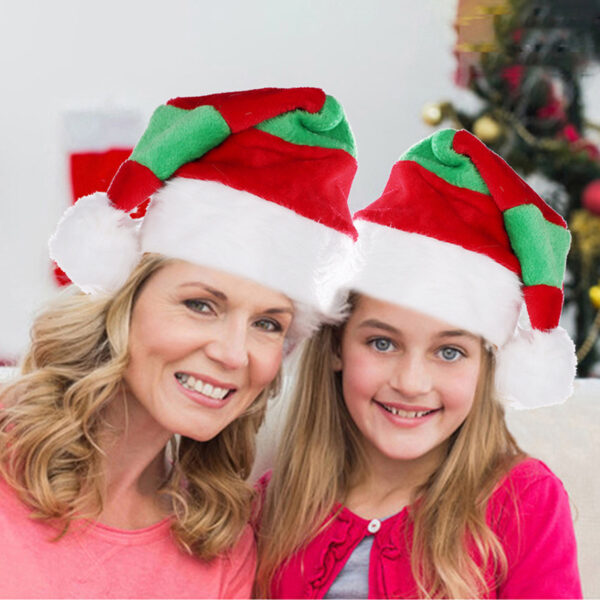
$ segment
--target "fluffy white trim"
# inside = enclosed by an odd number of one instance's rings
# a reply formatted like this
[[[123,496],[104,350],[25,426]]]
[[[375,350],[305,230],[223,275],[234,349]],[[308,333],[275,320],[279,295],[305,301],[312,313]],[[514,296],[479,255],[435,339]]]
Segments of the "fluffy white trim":
[[[154,252],[223,270],[245,277],[282,292],[304,309],[304,323],[296,325],[305,332],[315,328],[319,321],[338,319],[344,304],[338,293],[340,287],[349,277],[349,264],[353,242],[348,236],[320,223],[299,215],[291,210],[244,191],[237,190],[216,182],[181,178],[174,178],[154,195],[144,219],[141,235],[142,252]]]
[[[356,247],[358,271],[349,287],[360,292],[419,311],[481,336],[498,347],[502,346],[514,331],[523,302],[520,279],[516,275],[487,256],[420,234],[406,232],[358,219],[354,222],[360,236]]]
[[[500,400],[517,409],[527,409],[563,403],[573,392],[573,384],[576,372],[576,357],[574,344],[564,329],[559,327],[549,332],[545,332],[518,328],[511,340],[497,352],[496,379],[496,391]]]
[[[136,224],[126,213],[113,207],[105,193],[98,192],[80,199],[72,206],[66,210],[49,242],[50,256],[79,288],[86,293],[109,293],[118,289],[126,280],[140,258]]]

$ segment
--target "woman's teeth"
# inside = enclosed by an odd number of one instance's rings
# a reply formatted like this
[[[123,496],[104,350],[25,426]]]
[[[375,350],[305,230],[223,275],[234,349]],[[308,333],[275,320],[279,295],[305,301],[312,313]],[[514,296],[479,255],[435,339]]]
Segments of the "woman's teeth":
[[[232,390],[213,386],[185,373],[176,373],[175,375],[181,385],[187,389],[197,392],[214,399],[222,399]]]
[[[422,417],[431,413],[437,409],[433,409],[419,412],[415,411],[407,411],[383,404],[379,403],[383,408],[389,412],[397,416],[404,418],[415,418]]]

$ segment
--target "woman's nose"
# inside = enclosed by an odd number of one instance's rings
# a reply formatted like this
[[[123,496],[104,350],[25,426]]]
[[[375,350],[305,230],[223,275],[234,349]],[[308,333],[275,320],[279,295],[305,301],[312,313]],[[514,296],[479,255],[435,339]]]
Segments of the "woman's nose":
[[[247,325],[245,319],[229,317],[222,322],[221,326],[217,328],[211,340],[205,345],[204,349],[207,356],[212,360],[218,363],[228,370],[238,369],[247,365],[249,361],[248,352]]]
[[[407,354],[401,357],[395,367],[393,375],[390,381],[391,387],[407,398],[416,398],[425,395],[431,391],[432,385],[432,377],[425,357]]]

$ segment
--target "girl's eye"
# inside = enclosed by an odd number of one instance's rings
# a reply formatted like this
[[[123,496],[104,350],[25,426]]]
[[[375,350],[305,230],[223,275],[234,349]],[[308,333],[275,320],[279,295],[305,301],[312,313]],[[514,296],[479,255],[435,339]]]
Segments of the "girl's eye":
[[[197,299],[188,299],[183,302],[186,307],[195,312],[202,313],[213,313],[214,311],[213,307],[209,302]]]
[[[255,326],[260,329],[270,332],[278,332],[282,331],[282,327],[280,323],[274,320],[268,319],[261,319],[255,322]]]
[[[383,337],[378,337],[372,339],[368,341],[368,344],[374,349],[379,352],[388,352],[394,349],[394,345],[392,341],[387,338]]]
[[[439,356],[445,361],[450,362],[454,362],[460,358],[465,356],[464,352],[454,347],[447,346],[442,348],[438,351]]]

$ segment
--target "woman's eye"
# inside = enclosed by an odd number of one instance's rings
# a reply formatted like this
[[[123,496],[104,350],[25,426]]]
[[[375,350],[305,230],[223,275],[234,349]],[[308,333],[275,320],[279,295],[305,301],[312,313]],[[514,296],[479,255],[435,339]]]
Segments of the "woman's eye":
[[[452,347],[442,347],[438,352],[439,356],[445,361],[449,362],[453,362],[464,356],[465,356],[464,352],[456,348]]]
[[[378,352],[388,352],[394,348],[392,341],[387,338],[382,337],[372,338],[374,339],[369,340],[368,344]]]
[[[260,329],[271,332],[278,332],[282,331],[282,326],[276,321],[269,319],[261,319],[255,322],[255,326]]]
[[[196,299],[188,299],[183,302],[185,306],[195,312],[204,313],[210,313],[214,312],[214,310],[210,303],[202,300]]]

